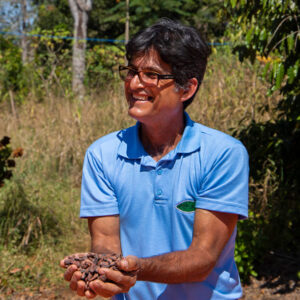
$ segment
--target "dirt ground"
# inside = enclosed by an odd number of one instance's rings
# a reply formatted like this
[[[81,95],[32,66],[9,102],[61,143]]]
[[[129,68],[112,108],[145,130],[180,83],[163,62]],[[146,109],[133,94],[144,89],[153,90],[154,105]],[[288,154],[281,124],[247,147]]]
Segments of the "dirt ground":
[[[284,281],[278,277],[268,281],[264,280],[260,280],[252,278],[250,284],[243,287],[244,295],[242,298],[244,300],[270,300],[274,299],[295,300],[300,300],[300,286],[298,280],[289,279],[288,281]]]
[[[243,287],[244,295],[240,300],[280,300],[300,300],[300,286],[298,280],[291,279],[287,282],[279,278],[268,281],[264,279],[260,280],[253,278],[250,284]],[[39,292],[34,293],[29,291],[25,291],[22,293],[13,293],[4,295],[0,295],[0,300],[38,300],[42,299],[49,300],[83,300],[83,298],[77,296],[70,290],[67,287],[56,291],[40,288]],[[105,298],[97,297],[100,300]],[[199,299],[200,300],[207,300],[205,299]]]

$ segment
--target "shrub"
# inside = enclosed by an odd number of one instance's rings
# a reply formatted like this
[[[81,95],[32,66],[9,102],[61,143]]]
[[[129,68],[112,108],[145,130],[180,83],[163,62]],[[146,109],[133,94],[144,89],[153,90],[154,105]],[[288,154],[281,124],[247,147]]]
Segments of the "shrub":
[[[10,158],[12,153],[13,158],[17,157],[22,156],[23,152],[23,148],[18,148],[13,151],[12,150],[10,146],[10,138],[6,136],[4,136],[0,142],[0,189],[4,184],[4,180],[6,179],[10,179],[12,176],[12,168],[14,168],[16,164],[14,159]]]

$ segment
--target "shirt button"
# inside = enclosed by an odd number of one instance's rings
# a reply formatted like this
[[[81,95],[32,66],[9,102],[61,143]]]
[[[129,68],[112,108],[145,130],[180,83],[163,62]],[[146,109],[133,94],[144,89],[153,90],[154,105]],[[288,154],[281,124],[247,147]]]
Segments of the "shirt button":
[[[157,172],[158,175],[161,175],[162,174],[162,170],[160,168]]]
[[[157,192],[158,197],[159,196],[162,195],[162,190],[160,188]]]

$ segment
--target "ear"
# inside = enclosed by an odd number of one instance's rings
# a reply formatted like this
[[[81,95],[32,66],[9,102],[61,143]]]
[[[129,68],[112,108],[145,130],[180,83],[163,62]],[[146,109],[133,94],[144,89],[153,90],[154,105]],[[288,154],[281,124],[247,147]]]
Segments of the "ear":
[[[196,78],[193,78],[189,79],[188,83],[187,83],[185,88],[183,88],[183,92],[181,97],[181,101],[183,102],[191,98],[195,93],[197,89],[198,85],[198,80]]]

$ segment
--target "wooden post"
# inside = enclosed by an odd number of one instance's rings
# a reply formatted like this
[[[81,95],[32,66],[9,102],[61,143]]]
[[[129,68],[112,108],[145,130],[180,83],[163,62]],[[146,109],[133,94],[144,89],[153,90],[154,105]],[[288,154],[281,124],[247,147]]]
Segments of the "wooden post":
[[[20,124],[19,125],[19,120],[15,105],[14,97],[13,92],[12,90],[9,90],[9,94],[11,107],[12,114],[15,120],[15,124],[18,128]]]

